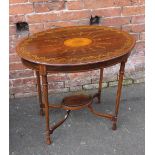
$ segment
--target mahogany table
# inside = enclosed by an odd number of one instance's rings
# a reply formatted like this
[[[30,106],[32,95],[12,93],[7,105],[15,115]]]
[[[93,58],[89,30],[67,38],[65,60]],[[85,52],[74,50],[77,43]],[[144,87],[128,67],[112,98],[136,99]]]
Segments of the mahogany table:
[[[32,69],[36,71],[37,81],[37,88],[39,97],[40,107],[40,114],[44,115],[45,112],[46,124],[46,143],[51,144],[50,134],[66,120],[69,115],[70,111],[74,110],[78,110],[83,108],[87,108],[94,114],[98,116],[110,119],[113,122],[112,129],[116,131],[116,125],[119,108],[120,99],[124,72],[125,64],[135,44],[135,39],[130,35],[126,32],[116,29],[107,27],[99,26],[74,26],[70,27],[51,29],[41,32],[35,34],[24,39],[20,42],[16,48],[17,53],[21,58],[22,63],[27,67]],[[69,73],[74,72],[81,72],[99,69],[100,68],[100,73],[99,88],[97,93],[91,96],[83,95],[74,95],[64,98],[60,104],[53,104],[49,103],[48,96],[48,88],[47,73],[56,73],[65,72]],[[94,98],[97,98],[100,103],[103,74],[103,69],[110,66],[114,65],[120,63],[119,79],[116,98],[115,110],[113,114],[100,113],[94,110],[92,106]],[[60,108],[66,110],[66,114],[64,118],[55,125],[50,128],[49,121],[49,109]]]

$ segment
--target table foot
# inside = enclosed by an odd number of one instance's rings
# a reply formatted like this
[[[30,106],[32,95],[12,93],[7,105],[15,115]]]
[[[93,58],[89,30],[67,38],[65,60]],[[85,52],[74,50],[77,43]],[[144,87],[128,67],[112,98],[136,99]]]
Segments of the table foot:
[[[52,143],[50,137],[48,139],[47,137],[46,144],[50,145]]]
[[[117,128],[117,127],[116,123],[113,123],[112,128],[112,130],[116,130]]]
[[[40,116],[44,116],[45,114],[44,110],[42,109],[40,109]]]

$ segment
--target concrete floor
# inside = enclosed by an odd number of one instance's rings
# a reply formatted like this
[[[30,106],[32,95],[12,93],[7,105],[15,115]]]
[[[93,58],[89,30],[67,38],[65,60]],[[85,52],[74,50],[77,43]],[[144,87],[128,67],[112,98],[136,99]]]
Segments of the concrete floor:
[[[44,143],[45,129],[45,122],[44,117],[39,116],[39,108],[36,97],[15,99],[10,99],[10,155],[144,155],[145,149],[144,150],[145,140],[145,128],[145,105],[144,101],[145,99],[144,95],[145,87],[144,82],[143,84],[139,84],[127,86],[124,86],[121,101],[118,123],[118,128],[115,132],[111,130],[111,121],[92,115],[87,109],[82,110],[78,111],[73,111],[67,121],[61,126],[56,130],[52,136],[53,143],[51,145],[47,145]],[[116,87],[112,87],[103,89],[102,98],[102,104],[93,104],[97,111],[103,111],[111,113],[114,108],[115,101]],[[64,116],[64,110],[50,110],[50,118],[53,118],[51,123],[55,122]],[[69,94],[65,94],[50,96],[50,100],[60,102],[63,96],[70,95]],[[91,94],[97,90],[92,90],[94,91],[85,92]]]

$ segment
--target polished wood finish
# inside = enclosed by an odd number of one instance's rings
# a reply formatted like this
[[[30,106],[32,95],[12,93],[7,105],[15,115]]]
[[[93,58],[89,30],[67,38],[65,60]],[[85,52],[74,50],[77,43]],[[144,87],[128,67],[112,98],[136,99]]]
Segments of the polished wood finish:
[[[41,84],[39,71],[36,71],[37,83],[37,88],[39,100],[40,106],[40,115],[44,116],[43,115],[45,114],[44,111],[45,106],[43,105],[42,101],[42,97],[41,93],[42,95]]]
[[[43,95],[43,103],[45,106],[45,110],[46,124],[46,142],[47,144],[51,144],[50,133],[49,118],[49,108],[48,93],[48,88],[47,75],[46,66],[42,65],[40,65],[39,72],[42,78],[42,85],[43,93],[42,91]]]
[[[53,66],[53,67],[80,66],[99,63],[100,62],[104,62],[108,61],[112,59],[117,59],[118,57],[128,55],[135,43],[135,41],[132,36],[127,33],[128,32],[121,31],[117,29],[107,27],[99,26],[77,26],[79,27],[74,26],[74,27],[59,28],[55,29],[50,29],[33,35],[20,42],[16,49],[19,56],[28,61],[33,62],[39,64],[43,64]],[[70,46],[66,46],[66,41],[70,41]],[[91,42],[87,41],[91,39]],[[79,46],[75,46],[76,43]]]
[[[101,101],[101,92],[102,88],[103,76],[103,68],[101,68],[100,71],[100,76],[99,83],[98,96],[98,103],[102,102]]]
[[[115,130],[116,126],[119,108],[122,85],[123,78],[124,72],[125,64],[135,44],[135,39],[130,35],[126,32],[116,29],[107,27],[99,26],[75,26],[71,27],[51,29],[35,34],[24,39],[19,43],[16,49],[18,54],[21,58],[22,63],[27,67],[36,71],[37,81],[37,87],[39,99],[41,115],[45,111],[46,127],[46,143],[51,144],[50,134],[58,127],[68,118],[70,111],[74,110],[78,110],[84,108],[88,108],[90,112],[97,116],[106,118],[111,120],[113,124],[111,129]],[[98,92],[91,96],[82,95],[77,95],[66,97],[63,100],[60,104],[49,103],[48,98],[48,90],[47,73],[59,73],[64,72],[68,73],[75,72],[84,72],[97,69],[100,69],[100,75]],[[93,104],[94,98],[98,98],[99,104],[101,100],[101,94],[103,78],[103,72],[104,68],[117,64],[121,63],[119,75],[119,80],[116,98],[115,110],[114,114],[107,114],[98,112],[93,109]],[[55,126],[50,127],[49,122],[49,109],[53,109],[55,108],[62,109],[66,110],[67,113],[64,118],[54,125]]]
[[[88,105],[92,103],[92,98],[91,96],[87,96],[82,94],[80,95],[75,95],[67,97],[64,98],[62,102],[62,108],[65,109],[74,110],[78,110],[82,109],[86,107],[88,107]]]
[[[116,125],[117,117],[119,109],[119,106],[121,94],[122,85],[124,73],[125,65],[126,61],[127,60],[121,62],[121,64],[119,74],[119,79],[117,93],[116,99],[115,112],[114,116],[115,120],[114,118],[113,123],[112,129],[115,130],[116,130],[117,126]]]

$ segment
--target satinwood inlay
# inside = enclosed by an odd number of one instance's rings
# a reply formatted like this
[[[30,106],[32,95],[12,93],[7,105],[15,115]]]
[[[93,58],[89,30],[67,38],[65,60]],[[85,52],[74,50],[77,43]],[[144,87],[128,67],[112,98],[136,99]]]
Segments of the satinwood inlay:
[[[92,43],[92,40],[87,38],[71,38],[73,39],[68,39],[64,41],[64,45],[71,47],[77,47],[84,46],[88,45]]]

